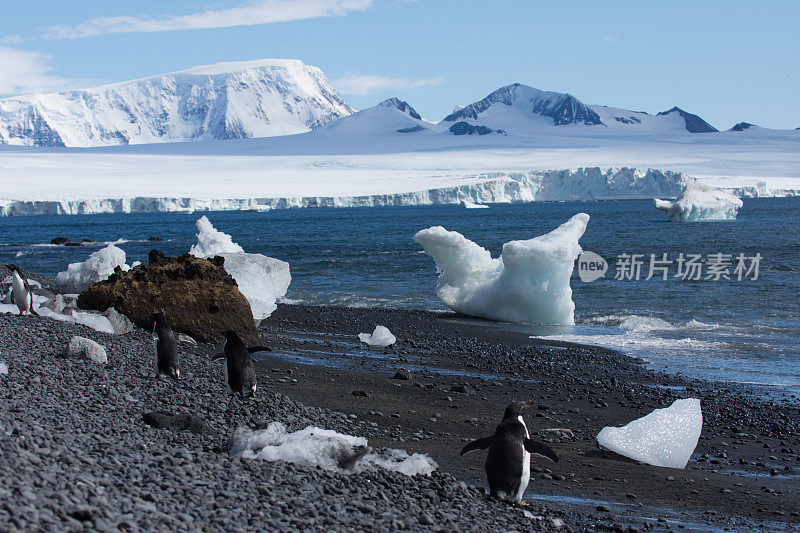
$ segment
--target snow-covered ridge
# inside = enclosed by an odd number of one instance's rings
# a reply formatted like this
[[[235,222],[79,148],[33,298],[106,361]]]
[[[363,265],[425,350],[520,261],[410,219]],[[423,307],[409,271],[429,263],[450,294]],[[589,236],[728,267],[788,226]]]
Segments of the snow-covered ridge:
[[[203,140],[217,140],[286,135],[306,132],[353,113],[353,109],[343,101],[321,70],[297,60],[260,60],[195,67],[187,70],[81,90],[0,99],[0,144],[39,146],[68,146],[81,147]]]
[[[299,196],[248,198],[222,198],[210,199],[186,197],[148,197],[28,201],[0,200],[0,216],[115,213],[222,211],[227,210],[262,211],[278,208],[305,207],[359,207],[446,204],[459,204],[463,201],[474,203],[508,203],[543,201],[581,200],[585,201],[607,199],[676,197],[690,179],[681,173],[651,169],[616,168],[604,169],[593,167],[577,169],[484,174],[475,176],[466,184],[389,194],[326,196]]]

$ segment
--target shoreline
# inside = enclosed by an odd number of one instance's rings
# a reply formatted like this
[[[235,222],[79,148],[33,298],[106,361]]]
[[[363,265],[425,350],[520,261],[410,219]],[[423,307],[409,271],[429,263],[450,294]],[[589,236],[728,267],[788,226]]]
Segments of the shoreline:
[[[255,355],[260,395],[233,420],[228,420],[218,367],[208,361],[214,345],[180,348],[187,375],[181,383],[152,379],[152,340],[141,329],[118,337],[44,318],[0,315],[2,356],[10,371],[0,378],[4,388],[1,474],[10,488],[3,493],[12,505],[0,510],[0,522],[20,527],[32,523],[16,511],[29,508],[23,489],[34,469],[47,473],[39,485],[34,518],[77,525],[68,513],[84,498],[94,510],[89,525],[131,523],[177,527],[166,510],[154,515],[142,487],[172,503],[189,497],[186,513],[211,530],[234,526],[226,519],[244,508],[279,529],[290,526],[338,530],[387,524],[388,516],[412,530],[447,528],[474,530],[552,529],[562,522],[564,531],[684,528],[691,531],[766,529],[789,530],[800,525],[800,408],[749,395],[739,386],[680,377],[652,370],[645,363],[611,349],[534,339],[491,322],[426,311],[283,304],[259,326],[260,343],[272,349]],[[229,459],[222,443],[235,422],[262,428],[270,421],[283,421],[294,431],[309,423],[368,438],[371,445],[428,454],[439,464],[439,472],[424,480],[381,472],[377,475],[405,488],[388,499],[425,497],[430,488],[451,496],[408,506],[393,501],[367,504],[377,513],[349,510],[353,521],[331,526],[322,512],[308,522],[293,522],[309,508],[286,509],[267,497],[270,492],[298,478],[312,501],[324,501],[326,506],[347,505],[348,499],[314,492],[332,484],[364,501],[375,495],[368,487],[373,474],[340,475],[288,464]],[[504,408],[512,399],[538,402],[525,416],[531,433],[548,442],[562,458],[558,465],[534,460],[526,500],[535,519],[482,495],[484,453],[457,456],[465,441],[492,433]],[[688,395],[703,400],[704,430],[687,470],[673,470],[636,463],[599,449],[594,438],[604,425],[621,425]],[[149,428],[140,421],[142,413],[158,407],[200,415],[223,440]],[[178,481],[169,460],[175,454],[195,457],[190,471],[200,470],[216,499],[221,522],[204,516],[192,481]],[[64,342],[73,334],[86,336],[108,346],[110,365],[100,368],[60,356]],[[360,345],[356,335],[378,324],[386,325],[399,339],[394,347],[381,350]],[[58,476],[73,483],[89,475],[105,492],[100,505],[91,493],[65,499],[57,493],[75,493]],[[221,488],[232,476],[257,480],[266,492]],[[75,453],[78,468],[70,474],[59,471]],[[102,467],[127,473],[118,481],[102,475]],[[60,445],[42,441],[41,432],[59,435]],[[411,380],[392,379],[398,369],[410,370]],[[124,477],[143,468],[149,473],[146,479]],[[570,429],[572,438],[543,430]],[[146,441],[153,451],[133,453]],[[70,411],[67,421],[61,420],[63,408]],[[457,479],[468,483],[462,494]],[[114,507],[128,510],[117,516]]]

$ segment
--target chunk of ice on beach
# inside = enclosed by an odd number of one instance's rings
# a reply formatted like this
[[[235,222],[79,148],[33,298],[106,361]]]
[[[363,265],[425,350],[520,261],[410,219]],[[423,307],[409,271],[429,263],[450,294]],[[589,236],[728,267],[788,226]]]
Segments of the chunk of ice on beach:
[[[81,293],[94,283],[107,279],[113,272],[116,266],[120,266],[124,272],[131,268],[125,263],[126,255],[124,251],[113,244],[109,244],[108,246],[92,253],[86,261],[69,264],[66,271],[59,272],[56,277],[57,284],[62,292],[73,294]]]
[[[702,429],[703,418],[699,399],[690,398],[677,400],[669,407],[655,410],[642,418],[637,419],[622,427],[604,427],[597,437],[598,443],[605,448],[624,456],[650,465],[681,469],[685,467],[697,445]]]
[[[490,252],[456,232],[438,226],[419,231],[414,238],[434,258],[439,272],[437,294],[442,301],[455,311],[468,315],[503,321],[574,325],[574,306],[570,281],[575,261],[582,250],[578,243],[586,228],[589,218],[587,214],[579,213],[550,233],[529,240],[511,241],[504,244],[500,258],[492,258]]]
[[[215,229],[205,215],[196,222],[198,242],[190,248],[190,254],[203,258],[209,258],[218,255],[225,259],[224,268],[236,281],[240,291],[250,303],[253,315],[256,320],[267,318],[277,308],[276,301],[285,295],[291,281],[289,263],[259,254],[245,253],[240,245],[232,241],[231,236]]]
[[[0,375],[7,375],[8,373],[8,367],[6,363],[1,361],[0,362]]]
[[[395,344],[396,338],[390,331],[389,329],[381,325],[377,325],[372,334],[366,333],[359,333],[358,336],[360,341],[371,346],[380,347],[386,347]]]
[[[284,461],[309,466],[319,466],[328,470],[348,473],[359,472],[370,467],[377,467],[398,472],[410,476],[418,474],[428,475],[437,469],[437,465],[428,455],[416,454],[410,455],[402,450],[391,449],[380,451],[371,450],[365,437],[353,436],[311,426],[295,432],[288,432],[285,426],[278,422],[272,422],[267,428],[255,431],[245,428],[237,429],[229,440],[229,453],[233,456],[251,459],[262,459],[270,461]]]
[[[739,210],[743,204],[740,198],[728,191],[703,184],[693,182],[687,185],[679,195],[674,202],[663,200],[655,199],[654,204],[657,209],[665,211],[672,222],[682,222],[734,220]]]

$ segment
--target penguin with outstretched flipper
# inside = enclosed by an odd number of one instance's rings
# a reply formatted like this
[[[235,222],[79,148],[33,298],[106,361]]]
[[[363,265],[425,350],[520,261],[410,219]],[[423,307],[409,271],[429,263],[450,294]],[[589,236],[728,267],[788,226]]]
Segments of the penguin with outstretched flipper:
[[[500,499],[519,503],[530,480],[530,463],[531,455],[539,455],[557,463],[558,457],[554,451],[543,443],[532,440],[522,417],[523,411],[535,402],[514,402],[506,408],[503,418],[494,435],[472,441],[461,450],[461,455],[477,450],[489,449],[485,465],[486,473],[491,495]]]

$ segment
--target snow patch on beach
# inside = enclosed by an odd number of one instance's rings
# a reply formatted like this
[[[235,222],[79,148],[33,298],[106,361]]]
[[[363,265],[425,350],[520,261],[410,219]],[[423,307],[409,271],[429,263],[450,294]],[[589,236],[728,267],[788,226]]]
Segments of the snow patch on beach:
[[[250,459],[261,459],[269,461],[282,461],[309,466],[319,466],[325,469],[345,473],[359,472],[368,468],[375,467],[398,472],[408,476],[419,475],[429,475],[439,467],[428,455],[414,453],[410,455],[403,450],[393,449],[378,451],[371,449],[366,438],[344,434],[312,426],[293,432],[288,432],[285,426],[278,422],[272,422],[267,428],[255,431],[245,428],[239,428],[229,439],[229,452],[232,456]]]
[[[511,322],[574,325],[574,306],[570,281],[575,261],[582,250],[578,242],[588,225],[589,217],[586,213],[579,213],[550,233],[532,239],[504,243],[500,258],[492,258],[489,251],[458,233],[438,226],[419,231],[413,238],[434,258],[439,275],[437,289],[438,297],[454,311],[473,316]]]
[[[0,361],[0,375],[7,375],[9,370],[7,364],[4,362]]]

